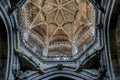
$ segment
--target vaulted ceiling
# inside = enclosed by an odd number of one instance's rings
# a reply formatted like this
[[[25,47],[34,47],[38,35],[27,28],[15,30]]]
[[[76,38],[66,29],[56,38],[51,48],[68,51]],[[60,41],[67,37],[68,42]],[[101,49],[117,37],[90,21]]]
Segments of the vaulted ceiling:
[[[87,0],[28,0],[21,9],[20,14],[20,19],[22,26],[23,36],[26,41],[33,46],[35,46],[39,49],[42,50],[42,54],[53,55],[72,55],[79,51],[79,49],[83,47],[84,44],[89,44],[89,43],[92,39],[94,35],[95,16],[95,12],[94,9]]]

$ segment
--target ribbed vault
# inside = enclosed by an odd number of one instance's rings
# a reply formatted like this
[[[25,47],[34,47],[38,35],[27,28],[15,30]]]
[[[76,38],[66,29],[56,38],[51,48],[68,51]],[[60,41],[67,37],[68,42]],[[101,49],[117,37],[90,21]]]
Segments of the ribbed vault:
[[[23,27],[22,29],[23,31],[23,36],[26,37],[25,34],[27,34],[28,38],[24,38],[28,44],[30,44],[33,46],[37,46],[37,49],[41,49],[43,51],[42,54],[48,56],[46,55],[59,56],[68,56],[73,55],[79,51],[83,46],[90,43],[94,35],[95,16],[95,12],[93,7],[90,5],[89,1],[85,0],[28,0],[21,9],[20,13],[21,17],[21,23]]]

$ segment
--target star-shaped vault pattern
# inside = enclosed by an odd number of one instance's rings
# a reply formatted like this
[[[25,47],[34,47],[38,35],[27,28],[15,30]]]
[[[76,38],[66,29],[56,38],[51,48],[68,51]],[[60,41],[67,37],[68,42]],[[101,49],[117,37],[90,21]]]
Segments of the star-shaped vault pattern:
[[[24,39],[31,45],[37,47],[39,51],[42,51],[41,54],[46,55],[63,55],[65,56],[72,55],[78,52],[80,48],[82,48],[84,44],[88,44],[92,39],[92,38],[94,35],[95,16],[95,12],[93,7],[91,7],[90,3],[86,0],[29,0],[25,4],[21,9],[20,14],[21,19],[21,23],[23,27],[22,29],[23,35],[23,37],[26,37],[27,35],[27,38],[23,38]]]

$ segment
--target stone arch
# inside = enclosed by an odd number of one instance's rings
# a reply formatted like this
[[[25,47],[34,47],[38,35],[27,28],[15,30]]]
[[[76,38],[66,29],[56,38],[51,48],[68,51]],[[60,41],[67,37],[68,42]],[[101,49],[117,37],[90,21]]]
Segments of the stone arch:
[[[52,80],[59,80],[57,79],[61,80],[65,79],[66,80],[75,80],[76,79],[77,80],[78,78],[77,77],[65,74],[55,74],[57,75],[50,76],[47,78],[45,79]],[[80,80],[82,80],[82,79],[78,79]],[[44,78],[43,80],[45,80]]]
[[[2,32],[5,32],[3,33],[0,33],[0,35],[5,35],[3,39],[7,39],[5,41],[5,43],[7,43],[5,47],[6,47],[5,51],[6,50],[5,52],[6,56],[5,55],[5,60],[7,60],[5,64],[5,68],[6,66],[5,70],[6,69],[3,76],[2,78],[0,74],[0,78],[4,80],[9,80],[10,79],[10,75],[12,75],[12,65],[10,65],[14,63],[12,62],[13,58],[13,38],[12,31],[13,33],[12,28],[13,27],[10,20],[10,16],[9,18],[8,15],[6,11],[6,7],[2,6],[4,5],[0,3],[0,11],[1,9],[0,14],[0,30],[2,30]],[[2,29],[3,26],[3,30]],[[0,49],[1,51],[1,47]]]
[[[106,30],[108,31],[104,31],[106,32],[104,33],[108,35],[105,35],[106,39],[107,43],[106,41],[107,45],[107,52],[106,52],[108,55],[111,62],[110,65],[112,62],[112,67],[113,73],[110,74],[113,75],[111,74],[115,75],[112,77],[115,78],[117,80],[118,80],[120,75],[119,76],[120,70],[119,71],[120,65],[120,58],[119,60],[120,56],[120,52],[119,49],[120,51],[119,42],[120,38],[119,40],[120,31],[119,33],[120,26],[119,22],[120,24],[120,4],[119,0],[117,0],[112,3],[115,3],[111,6],[113,6],[113,10],[112,8],[109,16],[108,14],[109,19],[108,22],[108,26],[105,27],[107,27]],[[110,54],[111,55],[108,54],[109,52]]]
[[[57,77],[64,77],[65,79],[65,77],[70,79],[71,80],[86,80],[88,79],[79,74],[73,72],[67,71],[54,71],[43,75],[39,77],[35,77],[34,79],[41,80],[51,80]],[[91,77],[91,79],[92,79],[92,78]]]

